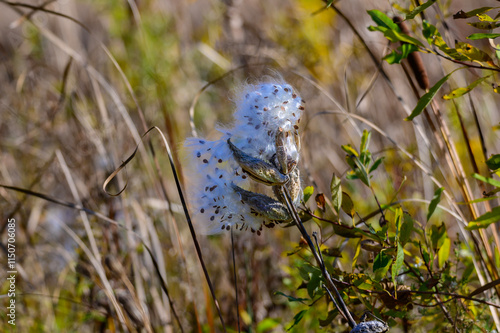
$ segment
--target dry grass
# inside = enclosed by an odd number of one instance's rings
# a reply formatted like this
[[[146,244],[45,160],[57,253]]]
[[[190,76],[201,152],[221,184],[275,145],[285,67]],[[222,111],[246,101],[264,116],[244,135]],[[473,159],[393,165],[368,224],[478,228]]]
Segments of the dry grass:
[[[382,65],[390,81],[385,79],[352,29],[332,9],[316,12],[324,5],[319,1],[143,1],[59,1],[51,2],[36,13],[19,2],[0,1],[0,184],[14,186],[87,208],[83,210],[73,209],[24,193],[0,187],[2,245],[6,239],[4,223],[11,217],[16,218],[17,302],[17,328],[18,332],[171,331],[180,331],[146,245],[156,259],[183,329],[187,332],[221,331],[219,319],[202,272],[160,136],[154,131],[141,142],[141,135],[152,126],[157,126],[166,134],[181,179],[185,157],[179,147],[191,131],[188,111],[197,93],[208,82],[215,80],[201,95],[195,106],[194,123],[198,131],[212,137],[216,123],[230,122],[233,106],[229,98],[234,85],[276,69],[300,92],[307,105],[303,128],[303,183],[329,196],[332,173],[343,177],[348,169],[342,144],[358,146],[362,129],[373,130],[371,152],[387,158],[373,181],[379,202],[388,203],[403,183],[398,199],[413,199],[400,205],[416,220],[425,225],[427,208],[416,199],[431,200],[437,186],[428,173],[445,188],[448,196],[441,204],[469,221],[491,209],[484,203],[475,204],[473,210],[455,203],[480,198],[485,189],[469,176],[475,171],[466,147],[470,145],[481,174],[489,174],[483,160],[500,149],[498,133],[492,126],[500,122],[499,97],[485,84],[455,102],[438,99],[435,106],[440,109],[470,186],[467,199],[427,120],[420,116],[414,123],[403,121],[418,101],[401,66]],[[258,237],[247,233],[235,235],[236,274],[243,331],[256,331],[258,324],[269,317],[277,322],[273,331],[284,332],[301,307],[274,292],[302,295],[297,289],[302,281],[294,267],[302,262],[295,256],[287,256],[298,244],[301,234],[293,228],[275,228]],[[237,328],[230,234],[214,237],[197,236],[228,330]],[[378,60],[387,52],[387,42],[381,35],[365,29],[371,22],[366,9],[392,10],[386,2],[347,1],[337,4]],[[449,16],[469,5],[464,1],[454,1],[439,12],[431,8],[427,13],[430,20],[446,33],[447,40],[462,39],[473,31],[464,23]],[[369,189],[360,183],[344,183],[359,212],[369,213],[378,209]],[[458,66],[431,55],[422,55],[432,85]],[[102,190],[103,181],[128,157],[139,143],[139,152],[109,189],[116,192],[127,183],[127,189],[118,197],[107,196]],[[435,224],[443,220],[451,238],[465,243],[458,218],[439,209]],[[471,69],[457,72],[442,90],[465,86],[480,76],[480,71]],[[308,223],[308,229],[324,231],[324,245],[338,248],[345,239],[331,235],[327,226]],[[346,240],[339,267],[349,272],[357,240]],[[484,230],[483,245],[488,244],[493,261],[499,263],[499,251],[491,228]],[[314,331],[326,312],[306,317],[300,329]],[[405,150],[427,166],[425,171],[401,150]],[[469,291],[485,283],[473,275]],[[470,138],[464,138],[457,115],[461,116]],[[0,327],[7,331],[12,329],[2,313]],[[412,316],[413,331],[418,331],[420,316]],[[445,31],[438,15],[445,15],[449,29]],[[342,325],[329,328],[333,333],[347,330]],[[351,309],[362,315],[363,304]],[[476,114],[481,132],[473,121]],[[497,199],[486,204],[498,206]],[[486,50],[488,44],[475,43]],[[433,125],[440,128],[431,114]],[[368,263],[368,253],[361,259]]]

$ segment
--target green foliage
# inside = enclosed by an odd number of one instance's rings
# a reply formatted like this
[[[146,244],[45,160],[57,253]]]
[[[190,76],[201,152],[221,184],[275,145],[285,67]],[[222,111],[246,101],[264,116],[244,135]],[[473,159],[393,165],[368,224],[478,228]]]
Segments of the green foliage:
[[[430,88],[428,92],[423,95],[419,100],[416,106],[410,115],[404,120],[410,121],[421,114],[424,110],[431,102],[434,98],[437,93],[443,85],[450,77],[456,70],[447,75],[437,82],[434,86]]]
[[[314,191],[314,187],[312,186],[307,186],[303,191],[303,199],[306,204],[312,195]]]
[[[360,179],[366,186],[370,186],[370,182],[371,174],[378,168],[383,160],[382,156],[374,161],[373,162],[371,152],[368,150],[371,134],[370,132],[365,130],[361,138],[361,143],[359,152],[355,150],[352,146],[348,145],[342,145],[342,149],[347,153],[346,160],[352,170],[348,172],[347,179]]]
[[[438,188],[435,192],[433,197],[429,205],[428,211],[427,214],[427,221],[429,221],[435,210],[441,199],[441,195],[444,190],[444,188]]]
[[[493,171],[500,169],[500,154],[495,154],[493,155],[487,159],[486,163],[489,169]]]
[[[377,10],[371,10],[367,12],[377,25],[368,27],[369,31],[380,31],[392,43],[402,44],[383,58],[390,64],[400,64],[402,60],[406,59],[415,51],[443,55],[453,61],[461,63],[478,63],[483,69],[499,70],[500,68],[488,53],[468,43],[456,42],[454,48],[449,46],[445,41],[436,27],[427,21],[423,21],[421,32],[426,39],[430,47],[426,47],[418,40],[401,33],[401,29],[386,15],[382,12]],[[468,22],[468,24],[478,29],[492,30],[498,27],[500,23],[498,19],[485,14],[495,7],[483,7],[467,12],[461,11],[455,15],[453,19],[468,19],[474,17],[478,18],[480,22]],[[420,114],[434,98],[440,89],[448,80],[453,72],[451,72],[434,84],[419,100],[411,115],[405,120],[412,120]],[[464,88],[458,88],[443,97],[449,99],[460,97],[472,90],[485,81],[492,73],[483,76]],[[406,20],[412,20],[437,1],[429,0],[406,14]],[[474,33],[467,37],[471,40],[486,39],[494,39],[500,36],[498,33]],[[495,54],[497,59],[499,54],[498,49]],[[410,66],[417,66],[414,62]],[[436,47],[442,54],[435,50]]]

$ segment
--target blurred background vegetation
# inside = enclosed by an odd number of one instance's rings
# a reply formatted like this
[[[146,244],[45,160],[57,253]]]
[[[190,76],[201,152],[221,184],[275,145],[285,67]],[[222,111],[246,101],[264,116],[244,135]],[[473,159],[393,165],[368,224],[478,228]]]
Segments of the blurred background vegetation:
[[[382,33],[367,29],[375,23],[366,11],[376,9],[390,16],[405,16],[419,4],[411,1],[340,1],[327,9],[325,2],[306,0],[233,0],[165,1],[72,0],[19,2],[0,1],[0,184],[44,194],[46,198],[0,187],[1,239],[5,245],[7,218],[16,218],[17,302],[16,330],[8,325],[3,308],[9,298],[1,297],[0,330],[26,332],[112,332],[116,331],[219,332],[223,330],[200,265],[178,195],[169,161],[159,134],[151,132],[140,146],[141,136],[152,126],[158,126],[167,137],[181,181],[186,160],[181,147],[185,138],[192,135],[189,112],[193,105],[195,129],[206,137],[214,137],[216,124],[231,122],[233,90],[244,81],[257,79],[275,69],[300,92],[307,105],[302,125],[302,181],[315,190],[306,207],[318,217],[307,222],[307,229],[318,233],[332,275],[340,280],[359,283],[356,288],[344,288],[341,293],[357,321],[366,309],[388,322],[392,332],[491,332],[498,323],[498,233],[494,223],[479,231],[465,231],[464,225],[498,206],[493,182],[478,182],[471,174],[496,177],[485,162],[493,154],[500,154],[498,72],[468,67],[453,74],[436,95],[443,122],[431,112],[412,121],[404,121],[425,91],[418,87],[407,67],[381,61],[398,43],[389,43]],[[293,228],[273,228],[258,236],[248,233],[234,234],[238,302],[236,304],[230,234],[198,237],[227,330],[250,332],[315,332],[349,332],[349,328],[311,278],[317,277],[298,231]],[[348,226],[362,218],[376,230],[382,228],[377,200],[383,205],[393,246],[397,217],[410,216],[415,229],[404,251],[408,267],[421,272],[420,279],[405,279],[403,268],[398,284],[422,293],[395,295],[390,272],[374,276],[374,254],[360,247],[359,233],[355,238],[339,236],[329,221],[340,221]],[[473,19],[453,19],[454,14],[497,4],[490,1],[437,1],[422,13],[451,46],[478,31]],[[384,157],[382,164],[371,175],[371,187],[352,179],[343,144],[358,148],[363,130],[372,131],[370,149],[373,159]],[[458,67],[484,63],[466,60],[460,65],[434,54],[421,53],[431,86]],[[469,198],[463,194],[463,182],[438,138],[445,123],[450,132],[443,135],[453,144],[469,185]],[[352,199],[353,207],[332,210],[330,187],[333,174],[341,179],[343,192]],[[102,191],[104,181],[138,146],[140,151],[110,186],[113,193],[127,185],[121,196],[111,197]],[[440,97],[492,73],[467,95],[446,101]],[[422,32],[422,14],[406,23],[412,36],[427,44]],[[497,54],[487,38],[469,42],[490,56],[498,64]],[[439,208],[428,219],[428,207],[438,188],[434,178],[444,189]],[[491,285],[473,296],[494,305],[452,296],[469,294],[491,281]],[[477,202],[474,215],[463,202],[480,199],[489,191],[494,200]],[[150,248],[170,294],[166,296],[146,245]],[[86,212],[49,201],[47,197],[87,208]],[[9,286],[0,270],[2,296]]]

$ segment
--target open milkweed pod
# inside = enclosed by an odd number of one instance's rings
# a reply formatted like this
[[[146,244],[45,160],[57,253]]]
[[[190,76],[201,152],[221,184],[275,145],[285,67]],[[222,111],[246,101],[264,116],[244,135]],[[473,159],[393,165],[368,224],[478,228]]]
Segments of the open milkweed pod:
[[[263,226],[272,226],[289,218],[283,211],[282,203],[262,194],[250,192],[256,180],[267,185],[278,186],[284,185],[294,189],[296,199],[301,190],[298,170],[295,166],[299,162],[298,127],[303,109],[303,102],[290,85],[276,80],[272,82],[265,82],[257,84],[246,84],[235,97],[236,109],[232,126],[217,128],[223,134],[219,139],[212,141],[196,138],[188,138],[184,145],[188,152],[186,177],[188,184],[189,200],[194,219],[201,232],[209,234],[219,233],[232,228],[238,230],[249,230],[259,233]],[[277,152],[277,134],[280,138],[280,153]],[[257,199],[262,199],[263,204],[255,205]],[[277,161],[277,154],[283,162]]]

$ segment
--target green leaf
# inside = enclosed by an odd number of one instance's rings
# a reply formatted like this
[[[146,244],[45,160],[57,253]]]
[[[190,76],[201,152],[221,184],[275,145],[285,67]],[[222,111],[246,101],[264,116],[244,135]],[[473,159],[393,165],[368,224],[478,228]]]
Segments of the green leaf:
[[[285,330],[289,331],[301,321],[305,314],[308,310],[306,309],[301,311],[294,316],[294,321],[292,325],[288,328]]]
[[[480,21],[487,22],[496,22],[499,20],[496,20],[490,17],[489,15],[483,13],[481,14],[476,14],[476,15]]]
[[[322,281],[320,272],[316,272],[311,275],[311,278],[307,284],[307,288],[308,294],[310,296],[311,300],[321,288],[321,283]]]
[[[310,198],[312,195],[314,191],[314,187],[312,186],[307,186],[303,191],[303,199],[307,204],[307,202]]]
[[[417,15],[421,12],[429,7],[437,1],[435,0],[430,0],[425,3],[417,7],[408,14],[405,16],[405,20],[412,19],[414,19],[416,15]]]
[[[468,230],[472,230],[485,228],[489,226],[491,224],[500,221],[500,206],[492,209],[492,211],[484,214],[473,221],[470,221],[467,227],[465,228]]]
[[[375,161],[369,169],[368,173],[370,174],[371,173],[377,169],[380,165],[384,159],[386,157],[381,157],[376,160]]]
[[[446,236],[441,247],[439,248],[438,255],[438,264],[441,269],[445,266],[444,265],[449,258],[450,252],[451,243],[450,239]]]
[[[468,22],[467,24],[474,27],[474,28],[484,30],[491,30],[496,28],[500,26],[500,24],[496,22],[480,21],[482,22]]]
[[[500,37],[500,34],[498,33],[474,33],[467,37],[467,39],[473,40],[484,39],[494,39],[498,37]]]
[[[367,151],[368,149],[369,144],[371,136],[371,132],[367,131],[368,130],[363,130],[362,137],[361,136],[360,152],[362,153]]]
[[[437,251],[443,244],[445,239],[447,238],[446,229],[446,228],[443,222],[442,224],[438,226],[436,225],[432,225],[430,239],[431,237],[432,248]]]
[[[443,99],[448,100],[463,96],[463,95],[468,93],[472,90],[478,85],[490,77],[492,75],[488,75],[477,80],[472,83],[467,87],[463,88],[458,88],[447,94],[443,96]]]
[[[468,12],[463,12],[465,11],[461,10],[455,14],[453,16],[454,19],[464,19],[469,18],[475,16],[479,14],[482,14],[496,7],[481,7]]]
[[[298,302],[303,303],[309,300],[305,298],[298,298],[291,296],[285,294],[279,291],[278,291],[274,293],[276,294],[274,295],[279,295],[283,296],[287,298],[289,302]]]
[[[416,117],[422,113],[422,112],[432,100],[441,87],[457,69],[447,75],[440,80],[425,94],[420,98],[415,108],[412,112],[410,116],[408,116],[405,120],[409,121],[414,119]]]
[[[342,192],[341,179],[339,178],[334,174],[331,182],[330,187],[332,195],[332,203],[335,210],[338,215],[339,213],[341,208],[342,202]]]
[[[392,42],[399,42],[412,44],[414,45],[423,47],[422,43],[416,39],[412,37],[395,30],[393,30],[383,27],[378,26],[376,27],[370,26],[367,28],[371,31],[378,31],[382,32],[387,39]]]
[[[368,166],[370,164],[371,160],[371,153],[367,150],[360,152],[360,156],[359,159],[362,165],[364,166]]]
[[[374,22],[379,26],[392,30],[400,31],[399,27],[394,23],[392,19],[382,12],[378,10],[369,10],[368,13],[371,17]]]
[[[392,260],[391,256],[387,255],[384,251],[381,251],[376,257],[373,266],[373,271],[375,274],[375,280],[378,281],[382,280],[385,276],[390,267]]]
[[[348,145],[342,145],[341,147],[347,154],[356,156],[357,158],[359,155],[358,153],[352,146]]]
[[[395,50],[394,50],[389,54],[384,57],[383,60],[385,60],[390,64],[400,64],[402,60],[407,58],[412,52],[418,51],[418,47],[416,45],[412,44],[404,43]]]
[[[456,98],[468,93],[478,85],[490,77],[492,75],[487,75],[476,80],[467,87],[463,88],[458,88],[447,94],[443,96],[443,99],[448,100]]]
[[[441,199],[441,195],[444,190],[444,188],[442,187],[436,190],[432,199],[429,205],[427,216],[427,221],[431,220],[430,219]]]
[[[394,218],[396,229],[395,241],[398,241],[400,229],[402,224],[401,222],[403,214],[401,207],[397,207],[395,211],[395,216]]]
[[[494,154],[496,155],[492,155],[486,162],[487,165],[489,169],[494,171],[500,169],[500,154]]]
[[[404,251],[402,246],[399,242],[397,245],[397,249],[396,258],[393,265],[392,264],[392,269],[391,273],[394,286],[394,287],[396,291],[396,278],[404,262]]]
[[[360,277],[353,281],[353,285],[362,290],[370,290],[374,288],[373,281],[367,275],[363,274],[358,274],[356,275]]]
[[[491,178],[485,177],[475,173],[474,175],[473,173],[473,177],[479,180],[489,184],[496,187],[500,187],[500,181]]]
[[[406,212],[404,212],[403,217],[403,222],[400,229],[399,240],[403,247],[410,239],[411,234],[413,230],[414,221],[412,217]]]
[[[470,44],[461,42],[457,42],[455,46],[457,51],[468,59],[469,61],[476,62],[482,65],[486,64],[490,66],[494,66],[493,61],[489,55],[483,51],[475,47]]]
[[[342,192],[341,208],[345,213],[351,217],[354,215],[355,211],[354,204],[352,200],[349,195],[345,192]]]
[[[355,269],[357,262],[359,256],[361,252],[361,239],[357,242],[355,254],[353,258],[351,267],[353,273],[355,270]]]
[[[449,56],[456,60],[464,61],[468,58],[462,55],[454,49],[449,47],[444,40],[439,32],[436,27],[424,20],[423,24],[423,28],[422,32],[424,36],[427,40],[430,45],[434,45],[438,47],[438,48]]]

